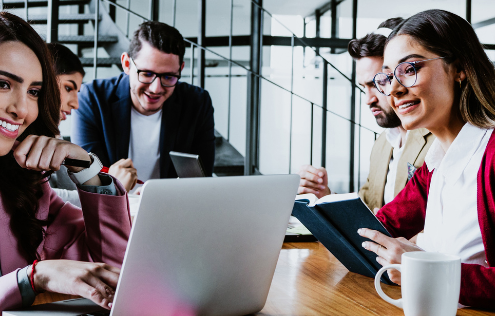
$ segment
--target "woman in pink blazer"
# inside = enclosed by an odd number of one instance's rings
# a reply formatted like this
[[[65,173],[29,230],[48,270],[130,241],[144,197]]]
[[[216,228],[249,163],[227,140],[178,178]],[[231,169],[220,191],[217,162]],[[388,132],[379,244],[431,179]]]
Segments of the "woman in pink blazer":
[[[60,107],[60,97],[50,58],[45,44],[31,26],[21,19],[6,12],[0,12],[0,111],[0,311],[17,308],[31,304],[36,293],[47,291],[79,295],[91,299],[103,307],[110,308],[131,227],[126,191],[119,183],[109,176],[99,174],[98,158],[72,143],[56,139]],[[89,168],[66,166],[72,179],[76,182],[82,206],[82,210],[62,201],[49,187],[44,172],[58,169],[67,158],[91,162]]]
[[[461,290],[459,302],[464,305],[483,308],[493,308],[495,304],[495,136],[495,70],[470,24],[462,18],[452,13],[440,10],[428,10],[414,15],[395,28],[388,38],[384,54],[383,72],[376,75],[374,79],[376,88],[385,95],[406,129],[428,128],[436,137],[426,156],[424,165],[416,171],[412,179],[394,200],[379,210],[377,216],[394,238],[388,237],[378,232],[364,228],[359,230],[359,234],[372,240],[363,243],[363,247],[378,254],[377,261],[383,265],[400,263],[402,253],[412,251],[424,251],[445,253],[459,256],[461,260]],[[388,273],[392,281],[401,284],[400,272],[393,270]],[[406,240],[418,234],[417,245]]]

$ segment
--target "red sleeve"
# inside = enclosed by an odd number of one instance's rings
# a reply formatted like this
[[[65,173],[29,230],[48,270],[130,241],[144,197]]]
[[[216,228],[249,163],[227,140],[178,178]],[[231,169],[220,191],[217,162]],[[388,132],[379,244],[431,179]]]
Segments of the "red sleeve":
[[[475,264],[463,264],[461,266],[461,287],[459,303],[472,307],[493,309],[495,305],[495,267],[488,268]]]
[[[403,190],[394,198],[394,200],[387,204],[378,211],[376,215],[378,219],[382,222],[386,229],[395,237],[403,237],[410,239],[424,229],[427,199],[429,184],[432,175],[428,171],[426,163],[415,172],[413,177],[407,184]]]
[[[495,209],[495,133],[493,133],[484,154],[478,174],[477,203],[478,217],[484,245],[487,262],[490,267],[486,267],[474,264],[462,264],[461,273],[461,286],[460,303],[472,307],[493,309],[495,306]]]

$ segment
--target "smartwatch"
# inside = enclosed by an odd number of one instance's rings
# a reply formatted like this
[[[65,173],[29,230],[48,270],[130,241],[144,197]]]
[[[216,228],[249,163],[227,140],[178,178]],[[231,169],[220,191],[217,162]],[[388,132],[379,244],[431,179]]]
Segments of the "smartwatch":
[[[94,154],[90,152],[89,155],[91,160],[91,164],[89,168],[87,168],[75,173],[68,171],[68,174],[71,180],[77,185],[81,185],[83,184],[95,176],[98,175],[101,170],[103,166],[98,157]]]

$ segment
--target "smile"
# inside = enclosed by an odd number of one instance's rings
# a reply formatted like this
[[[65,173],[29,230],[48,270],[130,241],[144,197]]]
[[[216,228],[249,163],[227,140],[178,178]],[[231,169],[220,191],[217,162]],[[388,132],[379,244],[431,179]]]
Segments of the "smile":
[[[397,108],[401,109],[405,109],[419,103],[419,101],[412,101],[414,102],[409,102],[401,105]]]
[[[14,132],[18,130],[20,126],[21,125],[7,123],[7,122],[0,120],[0,125],[4,128],[11,132]]]

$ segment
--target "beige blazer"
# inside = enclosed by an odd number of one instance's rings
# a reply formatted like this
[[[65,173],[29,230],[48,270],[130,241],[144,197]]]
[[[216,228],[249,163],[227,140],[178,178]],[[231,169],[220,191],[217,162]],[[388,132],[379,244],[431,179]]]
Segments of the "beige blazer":
[[[384,204],[384,191],[390,160],[392,156],[393,149],[386,137],[386,132],[382,132],[376,141],[372,149],[370,160],[370,172],[366,184],[359,190],[359,195],[372,211],[375,208],[381,208]],[[398,164],[394,193],[394,197],[404,188],[408,180],[408,169],[407,164],[408,162],[418,168],[423,165],[425,157],[435,137],[426,129],[411,130],[407,138],[404,149]]]

